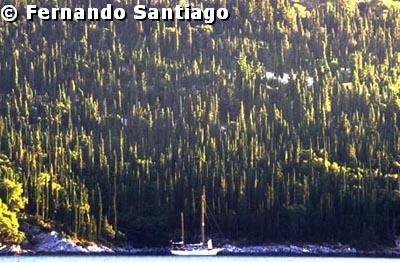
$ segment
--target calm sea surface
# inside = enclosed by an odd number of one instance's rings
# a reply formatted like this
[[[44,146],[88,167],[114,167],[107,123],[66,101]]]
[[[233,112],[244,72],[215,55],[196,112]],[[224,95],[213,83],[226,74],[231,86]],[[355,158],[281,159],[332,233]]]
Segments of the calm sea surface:
[[[366,258],[344,258],[302,257],[173,257],[169,256],[155,257],[138,257],[132,256],[128,257],[122,256],[115,257],[111,256],[98,256],[76,257],[59,257],[42,256],[38,257],[0,257],[0,263],[27,263],[25,262],[33,263],[62,263],[66,262],[83,263],[127,263],[131,262],[138,263],[164,263],[168,262],[187,263],[205,262],[218,263],[223,263],[227,262],[240,263],[294,263],[306,262],[317,263],[364,263],[375,262],[373,263],[399,262],[399,259]]]

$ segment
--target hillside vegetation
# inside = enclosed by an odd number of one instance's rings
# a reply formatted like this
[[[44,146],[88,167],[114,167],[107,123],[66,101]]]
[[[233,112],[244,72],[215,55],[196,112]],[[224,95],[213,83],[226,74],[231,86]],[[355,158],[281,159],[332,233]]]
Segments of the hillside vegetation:
[[[91,240],[118,242],[127,241],[137,246],[167,244],[169,240],[179,238],[180,211],[184,211],[188,237],[195,238],[199,235],[200,194],[205,185],[209,209],[208,232],[233,239],[259,243],[273,241],[344,242],[366,246],[374,244],[392,244],[400,230],[400,11],[391,7],[377,8],[372,4],[351,8],[337,3],[319,4],[311,8],[303,3],[280,0],[232,0],[200,1],[206,6],[225,6],[232,12],[229,21],[219,22],[212,26],[193,22],[141,22],[130,19],[119,22],[51,22],[19,20],[15,23],[0,23],[0,242],[20,242],[24,237],[18,230],[18,220],[28,215],[54,223],[67,233]],[[87,0],[37,0],[39,6],[87,6]],[[130,6],[144,1],[112,1],[117,6]],[[93,1],[99,8],[111,1]],[[160,5],[172,5],[176,2],[159,0]],[[21,6],[27,1],[10,1]],[[215,220],[222,231],[212,227]]]

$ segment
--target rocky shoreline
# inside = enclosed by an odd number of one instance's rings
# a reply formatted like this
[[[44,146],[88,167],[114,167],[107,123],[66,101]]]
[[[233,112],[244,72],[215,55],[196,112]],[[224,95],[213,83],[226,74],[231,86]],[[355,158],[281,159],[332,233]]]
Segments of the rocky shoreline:
[[[26,225],[24,230],[27,235],[29,241],[24,242],[20,245],[2,245],[0,242],[0,256],[15,255],[117,255],[144,255],[160,255],[170,255],[169,247],[153,248],[145,248],[139,249],[131,247],[115,247],[92,243],[84,245],[71,239],[66,238],[56,231],[44,232],[39,227]],[[366,251],[343,245],[326,245],[306,244],[300,245],[272,244],[261,246],[242,246],[224,245],[225,250],[219,254],[223,256],[313,256],[342,257],[391,257],[400,258],[400,247],[394,248],[388,248],[377,250]]]
[[[391,248],[382,250],[363,251],[365,250],[357,250],[353,248],[335,248],[327,246],[311,245],[300,246],[286,245],[278,245],[238,247],[226,245],[224,251],[220,252],[219,256],[282,256],[305,257],[373,257],[400,258],[400,249]],[[141,249],[131,248],[109,247],[98,245],[85,247],[71,244],[68,242],[62,245],[59,243],[48,250],[40,249],[37,250],[25,249],[18,245],[0,245],[0,256],[30,256],[49,255],[66,256],[70,255],[79,256],[109,255],[118,256],[166,256],[170,255],[169,248],[165,247],[161,248],[145,248]]]

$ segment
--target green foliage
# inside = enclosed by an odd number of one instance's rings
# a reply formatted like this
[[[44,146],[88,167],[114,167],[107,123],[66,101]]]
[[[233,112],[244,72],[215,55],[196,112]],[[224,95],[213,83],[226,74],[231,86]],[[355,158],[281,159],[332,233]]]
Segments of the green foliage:
[[[286,1],[280,0],[206,1],[203,5],[225,5],[231,12],[231,20],[206,26],[195,22],[155,22],[143,21],[62,23],[58,21],[42,23],[38,21],[6,23],[0,29],[0,149],[0,196],[11,212],[25,212],[44,221],[53,220],[60,223],[66,232],[90,239],[118,240],[121,232],[135,245],[148,245],[169,241],[171,233],[179,231],[179,212],[184,210],[189,234],[199,233],[199,197],[205,185],[209,204],[226,237],[260,242],[281,240],[357,242],[369,238],[380,244],[400,234],[399,176],[400,172],[400,102],[399,85],[400,51],[399,10],[389,6],[382,9],[376,0],[366,4],[357,4],[353,1]],[[63,0],[56,5],[88,7],[88,0]],[[139,1],[126,0],[117,4],[131,6]],[[51,5],[50,1],[38,0],[37,5]],[[162,5],[171,5],[174,1],[162,0]]]
[[[2,243],[11,244],[17,244],[21,242],[25,237],[23,233],[19,231],[19,225],[17,215],[18,214],[14,211],[9,210],[6,204],[0,199],[0,239]]]
[[[23,185],[17,181],[21,176],[14,168],[7,156],[0,154],[0,241],[6,243],[12,243],[12,244],[21,242],[24,238],[24,234],[19,231],[18,215],[23,211],[27,202],[27,198],[23,194]]]
[[[7,205],[10,210],[17,213],[24,209],[28,199],[24,196],[23,184],[19,182],[21,175],[13,166],[11,162],[7,156],[0,154],[0,197]]]
[[[133,245],[138,246],[161,245],[166,245],[170,239],[171,241],[171,232],[169,232],[168,222],[166,217],[162,215],[154,216],[141,216],[123,215],[123,223],[121,230],[125,233],[127,238]]]
[[[117,232],[113,229],[112,225],[109,224],[107,217],[104,217],[103,221],[101,222],[103,223],[102,228],[102,236],[107,240],[111,241],[115,239],[116,233]]]
[[[5,201],[11,211],[18,213],[25,208],[26,202],[27,204],[27,200],[23,195],[23,188],[22,184],[8,179],[6,178],[7,179],[0,180],[0,198]]]

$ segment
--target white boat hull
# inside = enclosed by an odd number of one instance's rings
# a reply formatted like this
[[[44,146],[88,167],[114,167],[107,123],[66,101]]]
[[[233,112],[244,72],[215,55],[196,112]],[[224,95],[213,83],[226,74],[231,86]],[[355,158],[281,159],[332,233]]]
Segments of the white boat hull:
[[[223,250],[225,250],[222,248],[217,248],[213,249],[208,249],[190,250],[171,250],[171,254],[173,255],[180,256],[214,256],[216,255]]]

